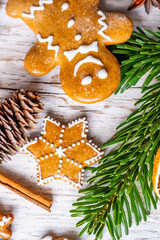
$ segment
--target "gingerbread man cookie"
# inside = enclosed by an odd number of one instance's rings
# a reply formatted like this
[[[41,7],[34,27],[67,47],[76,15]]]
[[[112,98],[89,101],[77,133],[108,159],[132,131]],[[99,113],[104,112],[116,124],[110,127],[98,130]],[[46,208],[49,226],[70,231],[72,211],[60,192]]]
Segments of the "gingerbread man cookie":
[[[44,240],[72,240],[74,239],[62,238],[55,238],[49,235],[41,239]]]
[[[87,140],[88,124],[86,118],[80,118],[65,126],[58,122],[48,117],[44,119],[42,134],[39,138],[27,144],[24,149],[24,152],[28,153],[37,163],[37,175],[38,183],[42,185],[52,181],[55,179],[59,179],[63,180],[67,182],[73,186],[79,188],[82,186],[84,177],[84,167],[95,163],[102,157],[103,153],[97,146],[90,141]]]
[[[101,101],[107,98],[115,91],[119,84],[121,76],[119,63],[116,59],[106,47],[114,44],[123,43],[128,40],[132,33],[133,25],[131,20],[125,15],[117,13],[105,13],[100,10],[100,0],[9,0],[6,9],[9,16],[16,18],[21,18],[34,32],[37,36],[38,41],[30,50],[26,56],[25,61],[25,66],[29,73],[37,76],[41,76],[50,72],[55,66],[60,65],[60,80],[63,88],[67,95],[78,102],[87,103],[93,103]]]
[[[5,238],[3,239],[8,239],[12,236],[12,232],[8,229],[9,225],[12,223],[13,219],[13,215],[9,214],[4,215],[0,213],[0,237]]]

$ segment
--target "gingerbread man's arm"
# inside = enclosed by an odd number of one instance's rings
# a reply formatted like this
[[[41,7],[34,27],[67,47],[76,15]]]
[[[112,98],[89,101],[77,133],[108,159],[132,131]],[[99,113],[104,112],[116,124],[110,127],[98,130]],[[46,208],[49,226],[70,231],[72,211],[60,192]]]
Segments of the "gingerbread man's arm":
[[[107,35],[110,36],[111,40],[111,41],[104,40],[106,45],[110,45],[119,44],[126,42],[130,37],[132,35],[133,27],[133,23],[130,18],[123,14],[119,13],[105,13],[106,18],[104,21],[108,26],[106,30],[103,32]]]
[[[58,65],[60,65],[60,62],[58,57],[55,57],[56,51],[54,50],[48,50],[48,43],[40,43],[38,42],[30,49],[25,58],[24,64],[27,71],[33,75],[40,76],[42,76],[48,73],[55,67]]]

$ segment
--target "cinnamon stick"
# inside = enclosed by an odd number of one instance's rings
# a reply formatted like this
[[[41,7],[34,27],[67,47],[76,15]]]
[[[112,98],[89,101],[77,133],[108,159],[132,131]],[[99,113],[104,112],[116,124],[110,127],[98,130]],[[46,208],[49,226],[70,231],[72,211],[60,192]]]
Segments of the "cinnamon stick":
[[[16,193],[27,200],[48,211],[51,212],[50,208],[53,202],[52,200],[45,196],[31,189],[30,188],[23,185],[17,181],[9,177],[4,174],[0,173],[0,184]]]

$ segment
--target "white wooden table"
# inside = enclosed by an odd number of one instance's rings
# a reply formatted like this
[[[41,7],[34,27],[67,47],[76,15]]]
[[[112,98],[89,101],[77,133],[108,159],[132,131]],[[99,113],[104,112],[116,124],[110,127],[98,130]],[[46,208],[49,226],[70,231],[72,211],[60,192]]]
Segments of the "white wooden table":
[[[83,105],[71,100],[64,93],[59,82],[59,66],[46,76],[39,78],[32,76],[24,69],[23,62],[25,55],[29,49],[36,41],[36,37],[30,29],[19,19],[12,19],[7,16],[5,12],[5,7],[7,0],[1,0],[0,3],[0,99],[11,95],[13,91],[20,88],[36,90],[40,93],[43,102],[45,106],[42,116],[50,115],[65,123],[80,116],[87,116],[89,123],[89,136],[100,146],[114,134],[116,126],[122,122],[135,108],[134,105],[135,101],[141,97],[140,88],[140,84],[137,86],[127,91],[122,95],[112,96],[108,99],[100,103],[92,105]],[[79,229],[75,226],[78,219],[71,218],[69,211],[72,207],[72,203],[79,197],[78,190],[73,188],[62,182],[51,183],[43,187],[37,186],[36,179],[36,164],[24,154],[19,153],[8,163],[1,165],[0,170],[12,176],[18,180],[47,195],[53,198],[54,202],[52,208],[52,213],[50,214],[23,199],[6,189],[0,186],[0,208],[6,212],[13,212],[15,219],[12,225],[13,235],[12,240],[39,240],[44,236],[49,233],[55,234],[55,236],[62,236],[71,237],[78,240],[78,235]],[[139,227],[133,226],[130,230],[130,235],[121,239],[147,240],[160,240],[160,205],[157,211],[153,210],[146,223],[142,222]],[[138,25],[155,31],[160,21],[160,10],[152,8],[149,17],[144,11],[144,7],[128,13],[134,22],[135,27]],[[126,12],[127,7],[131,1],[129,0],[102,0],[101,6],[102,10],[111,11]],[[36,131],[31,137],[38,136],[41,128],[42,118],[38,123]],[[94,240],[93,236],[84,235],[81,240]],[[106,230],[104,240],[110,239],[109,235]],[[86,172],[85,179],[89,177]]]

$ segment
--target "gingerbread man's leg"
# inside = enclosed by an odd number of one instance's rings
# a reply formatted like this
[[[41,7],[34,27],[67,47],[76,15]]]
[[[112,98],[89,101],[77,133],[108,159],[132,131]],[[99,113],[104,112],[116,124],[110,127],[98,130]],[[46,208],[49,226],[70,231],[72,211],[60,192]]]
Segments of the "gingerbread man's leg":
[[[0,237],[1,237],[5,239],[9,239],[12,235],[12,233],[9,229],[5,228],[6,229],[2,228],[4,229],[0,228]]]
[[[4,238],[5,239],[9,239],[12,235],[12,234],[11,230],[8,229],[10,228],[8,228],[11,223],[12,223],[13,219],[13,215],[12,214],[2,215],[0,212],[0,220],[1,218],[0,223],[0,237]]]
[[[48,42],[45,42],[43,43],[38,42],[30,49],[25,58],[24,64],[27,71],[33,75],[40,76],[46,75],[48,73],[55,67],[58,65],[60,65],[60,60],[55,56],[58,55],[58,49],[53,50],[49,50],[48,47]]]
[[[125,42],[129,39],[132,34],[133,28],[133,24],[130,18],[123,14],[119,13],[105,13],[105,20],[103,20],[107,25],[107,29],[103,32],[107,35],[110,36],[111,40],[112,41],[108,41],[108,40],[104,38],[103,41],[106,45],[120,44]]]

